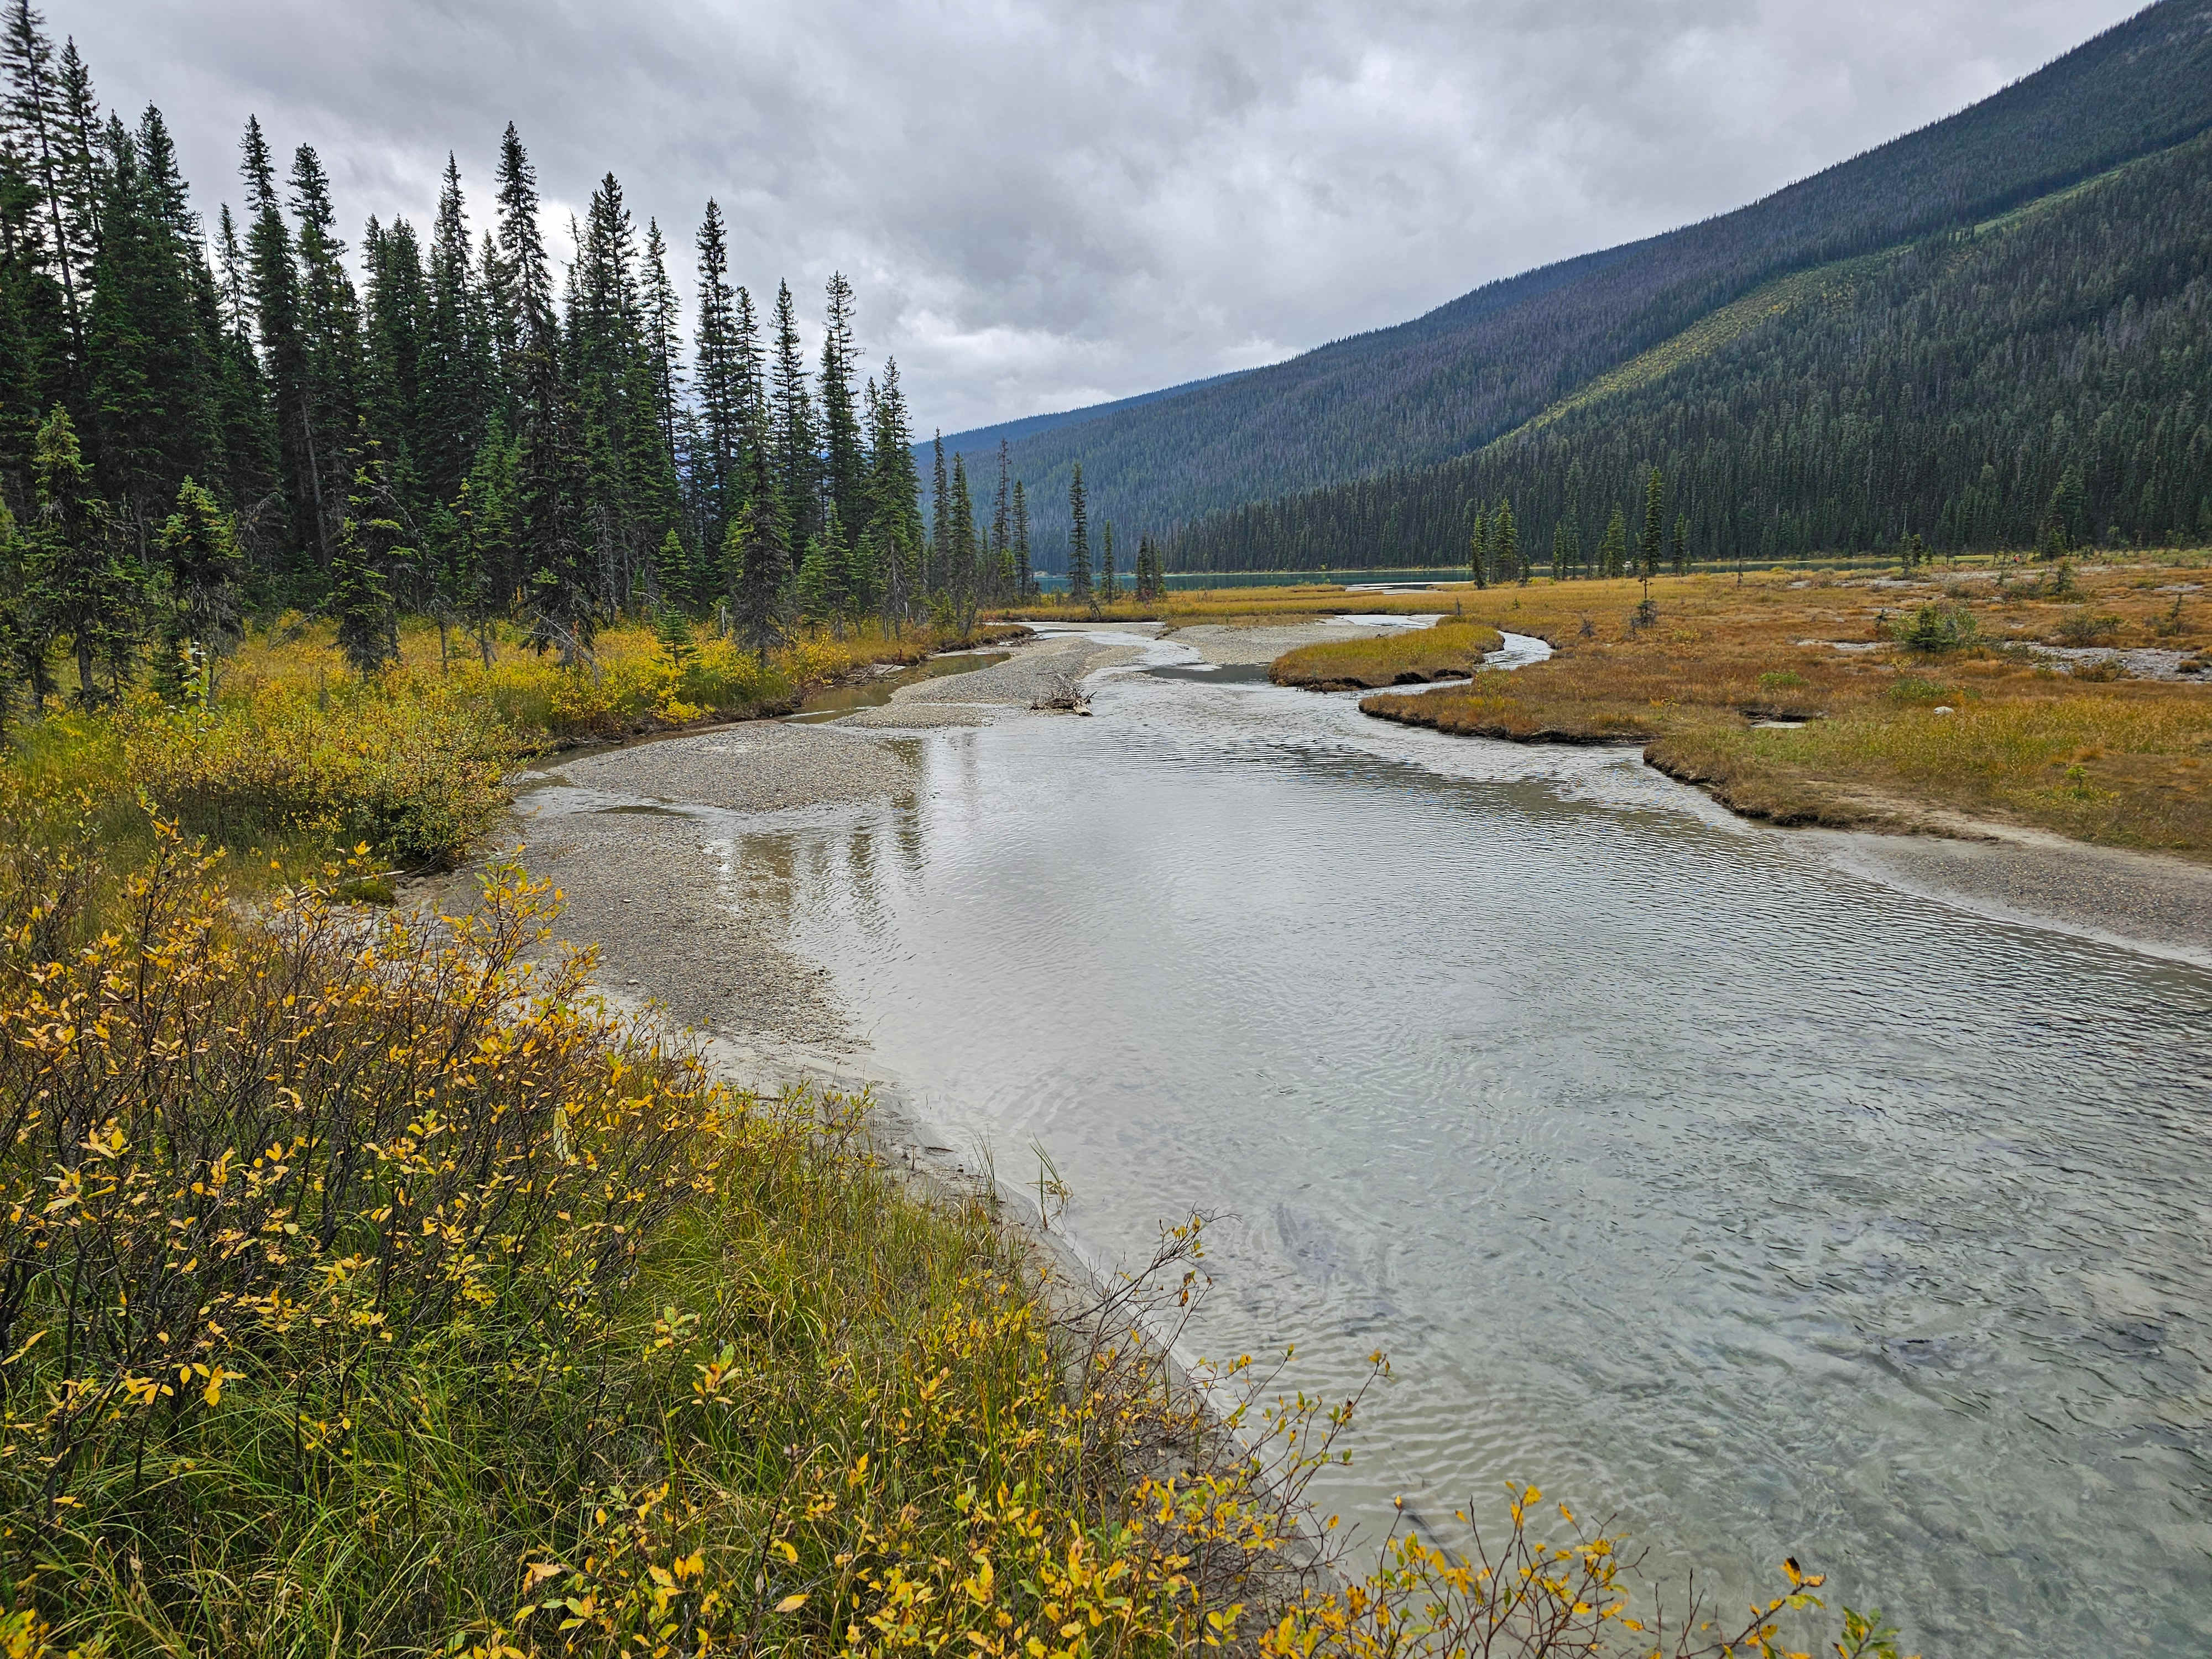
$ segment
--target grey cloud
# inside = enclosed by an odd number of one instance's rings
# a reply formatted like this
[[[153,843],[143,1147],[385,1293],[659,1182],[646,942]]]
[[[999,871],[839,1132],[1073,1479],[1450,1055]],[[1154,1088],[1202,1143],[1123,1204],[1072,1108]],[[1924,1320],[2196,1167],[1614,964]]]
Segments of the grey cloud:
[[[1987,94],[2136,9],[2126,0],[1872,0],[1853,6],[1770,0],[1297,0],[1104,5],[994,0],[544,3],[544,0],[102,0],[52,5],[54,30],[76,34],[110,104],[164,107],[203,204],[235,198],[235,139],[250,110],[282,149],[313,142],[333,174],[347,217],[428,216],[447,149],[458,152],[480,222],[498,131],[513,118],[532,149],[556,232],[611,169],[641,217],[657,216],[685,270],[696,216],[711,193],[732,217],[734,264],[758,295],[787,276],[809,307],[832,268],[854,278],[870,352],[898,356],[921,420],[951,429],[1243,367],[1413,314],[1492,278],[1726,210]]]

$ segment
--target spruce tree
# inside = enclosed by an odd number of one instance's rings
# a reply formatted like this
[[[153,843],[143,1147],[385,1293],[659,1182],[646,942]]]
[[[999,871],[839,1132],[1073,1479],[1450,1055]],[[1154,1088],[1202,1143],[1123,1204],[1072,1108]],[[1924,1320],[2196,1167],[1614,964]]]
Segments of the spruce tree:
[[[1599,545],[1598,558],[1601,576],[1609,579],[1618,578],[1625,574],[1628,555],[1626,523],[1624,512],[1617,507],[1611,516]]]
[[[1579,550],[1575,546],[1573,533],[1566,519],[1563,518],[1554,525],[1552,541],[1552,573],[1554,582],[1565,581],[1580,563]]]
[[[364,435],[340,529],[331,575],[331,613],[336,623],[337,642],[356,673],[368,677],[398,659],[398,599],[408,586],[419,555],[410,543],[379,442],[374,436]]]
[[[1490,519],[1478,505],[1472,513],[1469,542],[1469,569],[1474,586],[1479,589],[1486,589],[1489,584],[1492,561]]]
[[[7,116],[26,139],[27,159],[44,198],[56,268],[76,360],[82,362],[85,347],[83,295],[91,265],[92,246],[82,220],[70,212],[72,189],[80,171],[90,172],[90,156],[77,157],[76,149],[88,149],[88,135],[72,134],[64,91],[56,78],[52,43],[42,16],[27,0],[12,0],[6,9],[4,31],[0,33],[0,67],[8,80]]]
[[[646,240],[641,295],[645,331],[645,347],[651,375],[653,417],[662,450],[672,459],[680,451],[679,427],[682,410],[681,303],[668,272],[665,241],[655,219],[649,219]]]
[[[1100,592],[1102,599],[1108,603],[1115,602],[1119,596],[1117,583],[1113,523],[1109,520],[1103,526]]]
[[[725,561],[731,575],[730,598],[732,624],[738,638],[753,649],[764,666],[769,651],[782,636],[781,620],[786,587],[791,578],[788,521],[780,498],[769,434],[757,429],[747,447],[753,459],[747,504],[732,521],[726,539]]]
[[[385,229],[371,218],[363,249],[368,277],[365,325],[366,385],[363,404],[369,427],[379,441],[394,491],[418,511],[423,504],[416,446],[428,424],[425,377],[430,298],[418,242],[411,225],[399,219]]]
[[[243,571],[233,520],[205,489],[187,477],[180,488],[174,509],[161,530],[156,544],[166,579],[167,599],[158,665],[166,673],[175,674],[188,648],[204,662],[228,651],[236,640],[240,619],[237,585]]]
[[[698,423],[698,447],[691,465],[696,530],[702,547],[720,549],[735,507],[744,466],[743,435],[749,423],[750,398],[737,331],[737,292],[729,285],[726,234],[719,205],[710,198],[696,237],[697,316],[694,336],[694,387]]]
[[[518,336],[516,351],[526,352],[534,341],[550,341],[554,327],[551,279],[538,219],[538,205],[535,172],[512,121],[503,132],[497,172],[498,244],[501,267],[507,283]]]
[[[326,565],[331,550],[319,498],[322,472],[310,400],[307,356],[301,323],[301,301],[291,234],[276,189],[272,155],[256,118],[250,118],[241,143],[241,171],[247,187],[251,221],[246,240],[249,285],[264,380],[269,388],[276,430],[288,550],[307,554],[310,562]]]
[[[842,613],[837,574],[830,554],[825,533],[818,532],[808,541],[799,565],[796,582],[799,620],[804,627],[817,629],[826,623],[841,623]]]
[[[120,509],[118,528],[142,554],[185,475],[209,469],[213,445],[209,344],[202,338],[190,272],[198,260],[197,222],[191,219],[159,112],[149,109],[144,125],[159,173],[143,164],[141,145],[115,121],[108,126],[101,234],[85,319],[94,434],[103,494]]]
[[[927,557],[924,569],[921,597],[926,599],[932,591],[941,591],[949,585],[951,556],[951,528],[950,483],[940,429],[933,434],[931,491],[931,521]]]
[[[136,567],[118,556],[109,505],[98,496],[73,423],[64,408],[57,405],[40,428],[32,459],[39,518],[26,535],[23,605],[32,614],[27,629],[36,639],[68,641],[76,661],[79,703],[88,707],[104,700],[95,672],[101,663],[116,669],[127,663],[137,640],[144,590]]]
[[[995,600],[1019,592],[1016,586],[1011,538],[1010,458],[1008,442],[1002,438],[998,459],[998,473],[989,535],[991,595]]]
[[[430,500],[450,503],[459,495],[490,415],[493,362],[489,327],[472,261],[460,175],[450,152],[441,186],[428,257],[420,362],[420,425],[414,447],[420,481]]]
[[[774,478],[790,535],[800,543],[819,525],[820,437],[793,301],[787,284],[780,283],[774,323],[775,336],[769,392],[771,449],[775,459]]]
[[[363,366],[358,299],[344,261],[346,245],[339,236],[326,175],[313,147],[303,144],[295,150],[289,200],[297,227],[296,250],[300,272],[298,319],[305,374],[304,395],[313,476],[310,491],[318,519],[318,545],[331,545],[349,493],[353,460],[349,447],[362,413]]]
[[[1653,465],[1646,474],[1643,527],[1638,544],[1639,574],[1646,584],[1657,574],[1663,547],[1664,504],[1664,481],[1660,469]]]
[[[881,601],[887,621],[900,621],[910,616],[919,599],[924,543],[919,502],[920,479],[912,451],[913,438],[896,360],[888,358],[874,402],[866,534],[874,552]]]
[[[1012,483],[1010,510],[1012,550],[1018,599],[1025,604],[1036,598],[1036,582],[1030,554],[1028,512],[1024,483],[1018,477]]]
[[[517,538],[520,453],[495,414],[465,479],[456,506],[457,533],[450,545],[441,582],[443,604],[471,630],[486,668],[492,665],[495,626],[518,602],[524,577]]]
[[[857,409],[855,381],[859,356],[853,328],[854,301],[852,286],[842,274],[834,272],[827,285],[825,324],[819,376],[822,461],[827,507],[833,507],[848,523],[860,520],[866,482],[863,437]]]
[[[1530,571],[1521,559],[1517,529],[1509,501],[1500,501],[1492,520],[1492,533],[1493,567],[1499,580],[1516,580],[1524,586],[1529,579]]]
[[[563,366],[538,213],[535,173],[512,123],[503,137],[499,169],[499,250],[518,332],[517,400],[521,418],[515,487],[517,556],[527,573],[525,605],[530,614],[530,640],[536,650],[556,649],[571,666],[589,656],[601,611],[601,565],[586,532],[590,469]]]
[[[1689,526],[1686,515],[1678,515],[1674,520],[1670,544],[1670,562],[1674,574],[1679,576],[1687,575],[1689,568]]]
[[[1073,464],[1070,489],[1070,543],[1067,568],[1071,601],[1089,606],[1093,601],[1087,515],[1080,461]]]

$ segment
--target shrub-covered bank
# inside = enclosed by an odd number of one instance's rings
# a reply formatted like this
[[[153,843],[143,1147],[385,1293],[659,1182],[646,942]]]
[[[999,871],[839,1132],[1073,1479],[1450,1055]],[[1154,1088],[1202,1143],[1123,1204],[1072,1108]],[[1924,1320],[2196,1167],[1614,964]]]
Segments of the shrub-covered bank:
[[[862,628],[836,637],[800,638],[763,656],[680,623],[605,629],[590,661],[569,667],[508,639],[483,659],[444,653],[436,630],[423,623],[404,629],[399,662],[373,677],[352,674],[327,630],[294,620],[251,637],[191,695],[143,688],[101,710],[53,715],[17,731],[17,750],[43,775],[126,804],[139,799],[222,846],[284,854],[294,864],[365,842],[386,861],[410,868],[453,863],[492,828],[507,801],[506,780],[524,755],[551,747],[713,720],[750,718],[797,708],[806,692],[876,666],[913,663],[949,646],[1003,638],[1023,631],[1010,626],[979,629],[963,640],[934,629]]]

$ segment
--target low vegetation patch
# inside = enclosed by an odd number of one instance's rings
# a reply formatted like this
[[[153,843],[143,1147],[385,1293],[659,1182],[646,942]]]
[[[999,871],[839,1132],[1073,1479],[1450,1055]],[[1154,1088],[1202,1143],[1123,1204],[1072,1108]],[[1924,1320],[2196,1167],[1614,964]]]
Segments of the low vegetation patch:
[[[2063,586],[2045,576],[1910,581],[1788,576],[1659,578],[1647,613],[1637,583],[1537,583],[1506,592],[1460,593],[1470,616],[1552,639],[1551,660],[1414,696],[1382,692],[1362,702],[1368,713],[1450,732],[1522,740],[1643,743],[1653,764],[1706,788],[1737,811],[1790,823],[1897,827],[1927,823],[1929,811],[2001,817],[2100,842],[2212,856],[2212,698],[2199,681],[2131,678],[2118,662],[2062,672],[2027,647],[2053,638],[2199,653],[2212,643],[2212,605],[2189,599],[2195,567],[2112,566],[2070,568]]]
[[[794,709],[807,692],[877,665],[915,663],[949,646],[1019,635],[1018,626],[982,628],[963,641],[924,628],[886,632],[878,625],[798,639],[763,657],[682,619],[603,629],[590,659],[568,665],[510,637],[461,655],[427,623],[403,628],[398,661],[368,678],[351,673],[325,628],[289,618],[252,635],[189,696],[141,685],[102,711],[52,714],[17,731],[17,765],[109,803],[118,825],[141,821],[140,799],[193,833],[238,851],[282,851],[292,869],[365,842],[380,860],[407,869],[453,865],[495,824],[509,798],[507,781],[524,756],[561,744]]]
[[[1496,629],[1461,618],[1445,618],[1427,628],[1399,629],[1371,638],[1322,643],[1301,647],[1276,659],[1269,672],[1274,684],[1322,690],[1338,690],[1419,684],[1471,675],[1480,668],[1486,653],[1498,649],[1503,640]]]

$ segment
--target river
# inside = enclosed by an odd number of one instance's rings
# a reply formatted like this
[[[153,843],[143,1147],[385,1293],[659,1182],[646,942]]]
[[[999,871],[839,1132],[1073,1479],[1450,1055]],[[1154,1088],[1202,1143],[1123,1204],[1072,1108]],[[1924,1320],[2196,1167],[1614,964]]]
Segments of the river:
[[[1620,750],[1533,748],[1449,738],[1366,719],[1352,700],[1183,672],[1168,644],[1095,679],[1094,719],[1027,718],[922,737],[927,787],[907,804],[745,819],[730,851],[798,872],[800,948],[830,969],[871,1044],[867,1059],[957,1146],[988,1141],[1002,1180],[1033,1179],[1040,1143],[1074,1193],[1063,1224],[1097,1262],[1142,1257],[1160,1223],[1208,1212],[1212,1288],[1187,1347],[1215,1358],[1298,1346],[1285,1382],[1341,1393],[1378,1347],[1394,1362],[1329,1498],[1377,1526],[1399,1493],[1449,1543],[1451,1510],[1523,1480],[1626,1526],[1673,1571],[1694,1564],[1740,1599],[1793,1553],[1855,1605],[1880,1604],[1932,1658],[2212,1652],[2212,1519],[2207,1312],[2212,1312],[2212,972],[2060,933],[1985,920],[1847,874],[1813,841],[1743,824]]]

